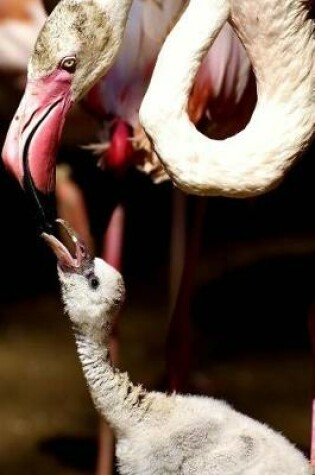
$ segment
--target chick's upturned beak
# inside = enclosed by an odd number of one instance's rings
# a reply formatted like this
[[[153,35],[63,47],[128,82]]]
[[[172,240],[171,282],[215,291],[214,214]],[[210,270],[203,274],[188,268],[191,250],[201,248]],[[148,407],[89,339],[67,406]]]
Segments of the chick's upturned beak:
[[[43,238],[54,252],[58,260],[58,264],[62,270],[70,272],[79,272],[86,268],[91,264],[92,260],[88,249],[81,239],[77,235],[68,223],[64,220],[58,219],[56,222],[60,231],[61,241],[53,235],[46,233],[42,233]]]

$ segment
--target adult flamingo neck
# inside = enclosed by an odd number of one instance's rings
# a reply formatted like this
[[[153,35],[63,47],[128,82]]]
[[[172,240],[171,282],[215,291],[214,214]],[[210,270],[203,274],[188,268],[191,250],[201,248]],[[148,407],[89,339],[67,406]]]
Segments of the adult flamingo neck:
[[[314,76],[315,43],[314,34],[314,23],[309,17],[306,3],[299,0],[267,0],[253,3],[249,0],[191,0],[187,9],[166,41],[158,59],[151,83],[140,110],[140,118],[145,129],[152,140],[156,151],[173,181],[186,192],[203,195],[216,195],[246,197],[260,194],[277,185],[289,167],[308,145],[314,136],[315,123]],[[197,131],[187,116],[187,101],[200,63],[227,19],[231,22],[244,45],[251,60],[257,81],[258,103],[248,126],[239,134],[222,141],[210,140]]]
[[[79,102],[98,81],[104,76],[115,61],[123,40],[130,9],[134,0],[94,0],[95,4],[97,4],[104,16],[103,20],[106,18],[111,27],[110,47],[106,44],[105,51],[106,53],[104,61],[99,61],[99,64],[90,71],[88,75],[84,74],[82,80],[79,84],[77,89],[74,93],[74,102]],[[102,19],[100,19],[100,23],[102,24]]]

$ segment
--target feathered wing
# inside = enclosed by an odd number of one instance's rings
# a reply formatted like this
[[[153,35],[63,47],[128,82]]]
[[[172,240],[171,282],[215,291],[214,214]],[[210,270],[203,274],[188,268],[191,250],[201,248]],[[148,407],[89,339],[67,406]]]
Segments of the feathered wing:
[[[116,63],[100,85],[100,89],[103,103],[107,112],[118,116],[133,126],[138,126],[138,111],[149,81],[159,51],[166,37],[186,5],[187,0],[134,0],[128,19],[124,40]]]
[[[231,26],[227,22],[205,58],[198,73],[189,101],[189,112],[192,122],[197,123],[206,115],[207,119],[208,132],[218,133],[221,137],[234,133],[245,125],[254,107],[256,98],[253,85],[253,78],[250,61],[240,41]]]
[[[118,116],[134,127],[138,127],[138,111],[145,92],[147,88],[158,53],[167,35],[187,4],[187,0],[135,0],[131,9],[123,43],[118,59],[113,68],[99,85],[101,100],[107,113]],[[230,25],[226,24],[205,59],[200,69],[190,100],[189,111],[192,119],[195,123],[199,121],[207,111],[210,118],[215,124],[220,123],[228,117],[235,114],[247,90],[251,76],[251,66],[245,50]],[[250,107],[245,119],[239,123],[245,122],[252,108]],[[255,98],[253,94],[251,100],[254,105]]]
[[[106,77],[96,86],[98,103],[102,105],[103,111],[128,123],[134,130],[134,147],[142,151],[140,168],[159,181],[165,179],[166,175],[154,154],[140,127],[138,114],[141,103],[149,83],[157,57],[166,37],[187,5],[187,0],[135,0],[131,9],[122,47],[116,63]],[[197,76],[195,85],[192,91],[189,106],[189,114],[193,122],[197,124],[203,119],[203,128],[206,133],[221,138],[233,133],[244,127],[248,120],[254,107],[256,97],[253,91],[250,62],[244,49],[230,25],[226,24],[205,59]],[[108,130],[107,137],[111,134]]]

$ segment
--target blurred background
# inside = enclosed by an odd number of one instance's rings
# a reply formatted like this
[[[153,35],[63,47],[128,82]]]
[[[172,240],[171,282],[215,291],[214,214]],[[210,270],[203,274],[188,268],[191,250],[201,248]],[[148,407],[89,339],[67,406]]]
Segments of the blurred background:
[[[312,362],[308,323],[315,297],[314,145],[288,175],[278,189],[261,197],[243,200],[216,198],[206,199],[206,215],[191,311],[193,331],[193,349],[191,385],[196,391],[226,399],[238,409],[271,425],[282,432],[307,453],[309,449],[311,416]],[[67,319],[62,314],[54,258],[37,236],[34,222],[23,192],[0,165],[1,253],[0,324],[0,474],[68,474],[93,473],[96,457],[97,418],[84,382]],[[98,141],[99,122],[83,107],[78,105],[67,124],[57,162],[71,165],[73,179],[84,193],[97,253],[101,249],[104,229],[118,194],[126,209],[125,243],[122,267],[128,296],[120,325],[120,367],[128,371],[132,379],[150,388],[163,388],[165,377],[165,343],[170,313],[169,268],[173,186],[167,182],[155,186],[149,177],[131,167],[125,174],[123,184],[117,189],[111,173],[100,169],[91,153],[78,146]],[[0,146],[22,94],[24,78],[22,62],[15,67],[1,66],[0,81]],[[190,228],[195,199],[188,198],[187,227]],[[9,15],[0,4],[0,15],[7,19]],[[48,12],[56,1],[46,2]]]

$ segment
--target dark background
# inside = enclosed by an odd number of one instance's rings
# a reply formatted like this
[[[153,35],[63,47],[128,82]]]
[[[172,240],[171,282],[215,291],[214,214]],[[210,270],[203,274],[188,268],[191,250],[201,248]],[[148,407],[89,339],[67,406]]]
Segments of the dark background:
[[[257,198],[242,200],[215,198],[207,199],[207,211],[200,263],[198,283],[194,308],[198,324],[205,330],[217,333],[221,345],[215,343],[219,352],[223,340],[228,344],[228,349],[237,351],[252,350],[256,348],[308,348],[307,323],[308,310],[314,298],[314,271],[315,233],[313,205],[315,197],[313,181],[314,170],[313,149],[311,148],[289,174],[277,190]],[[118,195],[126,205],[127,216],[124,261],[124,273],[131,286],[144,281],[165,290],[168,270],[172,188],[170,184],[152,185],[149,179],[133,169],[122,182],[114,182],[111,176],[95,168],[95,161],[89,154],[75,147],[63,147],[60,152],[59,161],[67,160],[73,167],[76,180],[84,190],[89,208],[93,233],[100,242],[112,205]],[[2,267],[0,297],[3,302],[21,299],[31,295],[56,289],[54,259],[37,236],[35,224],[23,192],[1,167],[0,176],[0,193],[1,227],[0,242]],[[230,334],[226,334],[227,322]]]

